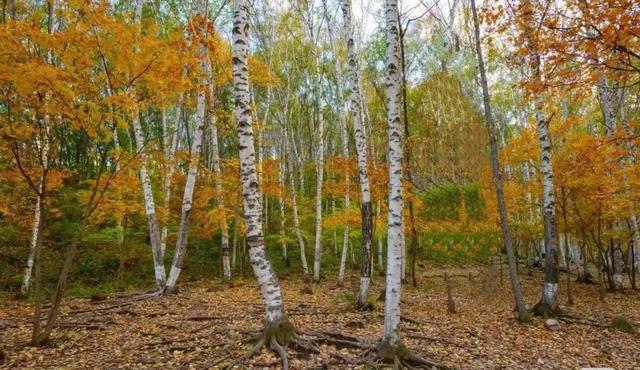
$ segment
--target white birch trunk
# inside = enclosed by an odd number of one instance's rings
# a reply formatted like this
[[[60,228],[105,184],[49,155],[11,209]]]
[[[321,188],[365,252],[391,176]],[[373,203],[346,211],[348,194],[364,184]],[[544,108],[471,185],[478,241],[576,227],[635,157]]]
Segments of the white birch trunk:
[[[181,115],[181,110],[184,99],[183,93],[179,94],[178,102],[175,107],[174,126],[172,130],[171,139],[166,149],[167,163],[167,170],[164,181],[164,205],[167,212],[170,208],[171,190],[172,190],[171,185],[172,178],[175,170],[175,154],[177,150],[178,140],[178,132],[180,127]],[[161,248],[163,256],[166,249],[166,242],[168,231],[167,223],[166,220],[162,227],[161,234]],[[168,129],[165,129],[165,138],[168,134]]]
[[[551,154],[551,147],[548,127],[548,123],[540,102],[536,102],[536,118],[541,154],[541,170],[543,177],[543,215],[545,236],[544,240],[545,246],[545,273],[543,295],[540,303],[546,305],[550,310],[554,311],[558,308],[557,298],[558,282],[557,259],[555,205],[555,200]]]
[[[309,270],[306,257],[306,250],[304,241],[300,227],[300,221],[297,203],[297,189],[295,181],[295,173],[293,167],[293,158],[287,162],[289,177],[289,182],[291,194],[291,202],[294,224],[295,233],[299,244],[301,261],[304,275],[309,275]],[[288,136],[285,130],[285,143],[288,147],[292,139]]]
[[[286,243],[285,216],[285,204],[284,199],[285,191],[284,193],[285,185],[285,166],[286,154],[284,149],[285,145],[281,143],[280,148],[281,151],[278,176],[279,184],[279,200],[280,222],[281,245],[283,257],[283,261],[287,267],[289,264],[287,242]],[[284,138],[284,128],[282,131],[282,138]]]
[[[607,137],[611,137],[615,132],[617,126],[613,103],[615,88],[610,88],[606,77],[601,76],[598,82],[598,91],[599,93],[601,106],[604,118],[605,133]],[[623,276],[624,262],[620,248],[620,239],[615,239],[613,245],[613,259],[610,264],[613,281],[612,282],[614,290],[623,290]],[[613,222],[611,227],[612,231],[620,230],[618,222]],[[624,176],[623,181],[627,182],[626,176]],[[623,162],[620,166],[624,166]]]
[[[42,200],[40,194],[43,193],[45,186],[45,178],[44,171],[46,171],[48,167],[48,161],[49,145],[47,136],[48,134],[48,125],[46,128],[45,138],[43,141],[42,155],[43,163],[43,174],[41,177],[39,185],[39,192],[41,193],[36,195],[36,202],[34,212],[34,222],[32,228],[32,235],[30,245],[29,254],[23,277],[23,282],[21,288],[21,294],[26,295],[29,289],[36,255],[37,247],[40,236],[40,226],[42,221],[41,206]]]
[[[346,267],[347,252],[349,244],[349,232],[350,234],[349,226],[345,226],[343,230],[343,239],[341,255],[337,285],[342,287],[344,284],[345,271]],[[343,118],[340,121],[342,148],[342,153],[345,158],[349,158],[348,139],[348,133],[346,123]],[[350,180],[348,171],[346,171],[344,175],[347,186],[347,192],[345,195],[345,209],[350,209],[350,193],[349,195]]]
[[[565,246],[567,242],[567,237],[569,236],[565,233],[560,233],[559,236],[559,243],[558,248],[559,254],[558,265],[560,269],[566,269],[567,267]]]
[[[235,9],[232,36],[233,86],[235,101],[235,117],[237,121],[239,153],[243,198],[244,217],[247,230],[247,239],[251,264],[258,281],[265,304],[267,326],[272,325],[286,319],[280,288],[276,275],[269,260],[266,256],[261,218],[262,216],[261,193],[259,187],[256,170],[254,139],[252,127],[252,116],[249,95],[248,51],[248,33],[249,27],[248,10],[249,6],[247,0],[235,0]]]
[[[347,72],[350,85],[350,91],[349,98],[354,125],[361,200],[362,234],[360,287],[357,304],[361,307],[366,304],[371,277],[371,243],[373,227],[372,207],[369,180],[367,167],[368,159],[367,147],[368,143],[363,121],[363,100],[361,94],[359,72],[351,19],[351,0],[342,0],[342,11],[344,22],[344,28],[348,54]],[[348,147],[345,155],[348,156]]]
[[[317,283],[320,281],[320,272],[322,253],[322,192],[324,169],[324,119],[319,113],[317,130],[318,140],[316,168],[317,175],[316,192],[316,200],[315,235],[314,266],[313,273],[313,281]],[[316,94],[320,94],[319,88],[316,89]]]
[[[215,114],[215,92],[212,79],[209,82],[209,123],[211,135],[211,145],[212,165],[215,177],[215,187],[217,195],[216,201],[219,208],[225,207],[222,186],[222,173],[220,163],[220,155],[218,129]],[[231,280],[231,268],[230,255],[229,238],[228,223],[226,217],[223,217],[221,221],[221,249],[223,277],[223,281],[227,282]]]
[[[143,192],[145,211],[147,217],[149,229],[149,235],[154,265],[154,271],[157,289],[164,289],[166,275],[163,261],[164,257],[162,251],[159,225],[155,211],[155,203],[152,189],[150,176],[147,168],[148,160],[148,156],[145,150],[145,143],[144,136],[140,119],[140,113],[138,107],[135,107],[131,113],[134,132],[134,138],[137,152],[142,156],[139,172]],[[143,3],[143,0],[136,0],[134,11],[134,25],[139,28],[140,26]],[[137,45],[134,45],[134,50],[138,50]]]
[[[386,83],[387,91],[388,127],[388,156],[390,189],[388,203],[388,210],[387,263],[384,320],[382,343],[396,349],[400,344],[400,312],[402,241],[403,227],[402,221],[403,205],[402,185],[403,181],[402,165],[403,159],[403,132],[399,114],[401,89],[400,85],[399,24],[399,17],[397,0],[385,0],[385,9],[387,44],[387,78]]]
[[[569,250],[571,257],[571,259],[576,266],[577,270],[578,277],[578,281],[582,282],[586,281],[586,271],[583,257],[579,246],[576,240],[569,238]]]
[[[196,125],[193,135],[191,144],[189,166],[183,194],[183,198],[181,210],[181,216],[172,266],[167,281],[165,291],[167,293],[172,293],[175,289],[178,278],[183,267],[184,257],[186,253],[186,249],[188,236],[188,228],[192,207],[193,195],[197,178],[198,168],[200,161],[200,155],[202,147],[202,139],[206,117],[206,104],[209,85],[209,76],[211,72],[208,59],[208,54],[205,43],[201,44],[199,53],[200,79],[197,89],[196,108]],[[201,15],[205,15],[207,0],[200,2],[198,11]]]
[[[134,137],[137,151],[141,154],[142,158],[140,165],[139,173],[143,192],[145,211],[147,218],[149,230],[149,235],[153,257],[156,287],[161,290],[165,284],[165,271],[163,261],[163,257],[160,239],[160,232],[158,224],[157,216],[155,212],[155,204],[152,190],[151,181],[147,168],[148,156],[144,148],[145,144],[139,116],[139,112],[136,107],[132,113],[132,123],[134,130]]]
[[[32,233],[27,261],[23,277],[23,282],[21,288],[21,294],[26,295],[29,289],[32,274],[36,256],[37,252],[38,243],[40,236],[40,228],[42,221],[42,200],[41,196],[44,192],[46,184],[46,172],[48,171],[49,157],[49,152],[50,118],[48,114],[45,114],[43,122],[44,134],[42,137],[41,150],[41,158],[43,171],[39,183],[39,194],[36,194],[36,199],[34,213],[34,219],[32,229]],[[52,17],[49,32],[49,34],[54,34],[57,30],[58,23]],[[58,7],[59,0],[53,0],[51,3],[50,15],[55,15],[55,12]],[[47,55],[47,62],[52,65],[53,59],[50,49]],[[47,104],[48,96],[45,95],[45,104]]]

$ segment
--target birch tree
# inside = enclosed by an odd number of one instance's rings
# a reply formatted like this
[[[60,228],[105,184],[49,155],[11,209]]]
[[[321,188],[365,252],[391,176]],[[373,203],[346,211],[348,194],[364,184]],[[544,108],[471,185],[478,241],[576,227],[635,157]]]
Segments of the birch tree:
[[[397,357],[402,344],[400,338],[400,311],[402,240],[403,227],[402,223],[403,201],[402,183],[403,179],[402,169],[403,151],[403,131],[400,118],[400,100],[401,90],[400,81],[399,18],[397,0],[385,0],[385,11],[387,43],[386,49],[387,63],[387,74],[386,78],[387,98],[388,150],[389,182],[387,246],[387,265],[383,332],[380,350],[389,352],[393,357]],[[389,356],[382,353],[383,358]]]
[[[183,194],[183,198],[181,210],[181,216],[173,261],[169,276],[164,290],[165,294],[174,292],[178,278],[182,269],[187,244],[189,220],[191,213],[194,189],[196,183],[202,145],[202,138],[205,124],[206,114],[206,104],[210,80],[208,76],[211,73],[208,58],[208,54],[205,42],[203,39],[199,48],[199,81],[197,89],[196,108],[196,125],[191,144],[189,166]],[[196,17],[206,17],[207,0],[199,2]]]
[[[166,276],[164,265],[164,258],[162,250],[160,230],[155,208],[155,204],[150,175],[147,166],[150,158],[145,150],[145,140],[141,122],[139,109],[136,105],[131,113],[132,124],[133,128],[136,150],[141,154],[141,160],[139,172],[144,200],[145,211],[148,223],[150,241],[154,266],[155,280],[157,289],[164,289]],[[143,0],[136,0],[134,11],[134,23],[139,29],[143,4]]]
[[[531,309],[534,313],[543,316],[553,315],[559,311],[557,299],[558,281],[558,270],[557,265],[558,261],[555,200],[553,171],[551,147],[549,128],[550,119],[547,119],[542,99],[541,92],[536,92],[534,98],[534,108],[540,152],[540,171],[542,175],[542,214],[544,230],[545,259],[544,264],[544,282],[541,300]],[[532,12],[523,14],[523,20],[526,46],[528,53],[528,61],[532,82],[538,85],[542,85],[543,81],[540,51],[536,40],[537,35],[534,29],[535,21]],[[526,1],[523,6],[530,7],[530,2]]]
[[[362,107],[363,101],[360,91],[360,82],[357,58],[351,18],[351,0],[342,0],[341,7],[343,16],[344,30],[348,54],[347,71],[349,83],[349,100],[354,126],[361,199],[362,237],[360,285],[357,306],[361,308],[365,307],[367,303],[368,291],[371,278],[371,245],[373,226],[373,219],[370,186],[367,168],[368,157],[367,148],[368,142],[364,128]]]
[[[223,208],[225,204],[222,192],[222,172],[220,162],[219,136],[214,107],[215,107],[215,91],[212,78],[209,81],[209,97],[208,101],[209,113],[209,125],[211,137],[210,139],[213,171],[215,176],[215,187],[217,195],[216,203],[218,207]],[[230,257],[229,234],[229,228],[227,218],[223,216],[221,220],[221,247],[220,247],[222,258],[222,273],[223,281],[227,282],[231,280],[231,266]]]
[[[26,295],[29,289],[34,263],[38,250],[38,246],[41,235],[41,229],[43,204],[43,199],[45,191],[47,174],[49,169],[49,154],[50,146],[49,142],[50,130],[50,120],[51,118],[49,114],[45,114],[42,120],[43,125],[42,134],[39,141],[40,151],[40,159],[42,170],[38,185],[38,191],[36,191],[36,197],[29,253],[23,277],[23,282],[21,288],[21,294]],[[56,31],[58,23],[54,18],[55,13],[58,7],[58,0],[50,1],[48,23],[48,31],[49,35],[53,35]],[[53,61],[50,50],[47,54],[47,61],[50,65]],[[44,99],[46,104],[47,99],[46,95]]]
[[[403,129],[400,117],[401,89],[401,67],[399,38],[400,34],[398,6],[397,0],[385,0],[386,41],[387,70],[386,83],[387,93],[386,97],[387,105],[389,186],[388,209],[387,263],[383,330],[381,340],[377,347],[377,356],[384,361],[393,362],[395,368],[426,366],[438,368],[448,368],[439,362],[421,358],[410,353],[403,344],[400,337],[400,317],[402,239],[403,229],[402,219],[403,207]]]
[[[295,329],[288,319],[283,302],[279,283],[271,264],[266,255],[262,223],[262,214],[261,193],[258,182],[255,159],[254,137],[252,123],[252,111],[249,92],[248,52],[249,48],[248,41],[249,24],[248,19],[248,0],[234,0],[235,7],[232,34],[232,78],[235,103],[234,115],[237,122],[238,142],[243,199],[244,220],[247,228],[246,236],[251,264],[257,279],[265,305],[265,328],[256,346],[245,357],[252,355],[266,343],[281,356],[283,368],[288,368],[288,362],[285,347],[295,335]]]

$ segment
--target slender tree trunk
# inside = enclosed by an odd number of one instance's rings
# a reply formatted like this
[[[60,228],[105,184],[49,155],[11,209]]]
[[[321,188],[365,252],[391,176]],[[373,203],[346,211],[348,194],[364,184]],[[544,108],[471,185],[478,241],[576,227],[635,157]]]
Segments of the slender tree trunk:
[[[286,322],[289,326],[282,298],[280,287],[274,270],[266,255],[262,224],[262,213],[261,194],[258,182],[255,159],[254,135],[253,135],[251,107],[249,95],[248,50],[248,36],[249,26],[248,11],[249,5],[246,0],[235,0],[235,9],[232,36],[233,88],[235,99],[235,117],[237,121],[243,200],[244,217],[247,230],[247,240],[249,248],[249,254],[254,273],[257,278],[265,304],[266,322],[267,327],[279,327]]]
[[[317,283],[320,281],[320,271],[322,255],[322,193],[324,170],[324,119],[319,112],[316,112],[318,125],[317,129],[318,141],[316,168],[317,175],[316,192],[316,200],[315,235],[315,241],[313,275],[313,281]],[[320,94],[319,87],[316,87],[316,91],[315,94]],[[319,105],[319,99],[318,97],[316,104]],[[319,106],[315,109],[320,110]]]
[[[415,267],[417,255],[418,240],[417,237],[416,220],[414,212],[413,198],[412,194],[413,190],[413,180],[411,166],[411,150],[405,150],[405,165],[407,174],[407,178],[411,186],[409,188],[408,210],[411,223],[411,243],[410,247],[411,257],[411,262],[410,271],[412,279],[412,285],[417,288],[417,280],[415,272]],[[405,137],[409,138],[410,132],[408,110],[407,87],[404,44],[404,34],[405,30],[402,29],[402,25],[399,18],[400,32],[399,39],[401,70],[401,78],[403,114],[403,118],[405,133]],[[406,282],[406,239],[403,233],[403,259],[402,282]],[[456,2],[452,5],[455,7]],[[404,216],[403,218],[403,226],[404,224]]]
[[[377,237],[378,246],[377,250],[378,260],[378,268],[380,272],[384,271],[383,258],[383,238],[380,236]],[[378,200],[377,208],[376,213],[377,211],[377,215],[376,218],[379,219],[380,218],[381,208],[381,204]]]
[[[178,142],[178,134],[180,127],[182,108],[184,97],[183,93],[179,94],[178,102],[175,107],[174,125],[171,136],[171,141],[168,146],[166,154],[167,156],[167,172],[164,180],[164,205],[167,212],[170,208],[171,190],[172,190],[171,185],[172,180],[175,169],[175,154],[177,150]],[[166,241],[168,233],[168,216],[163,225],[161,231],[161,248],[163,256],[166,249]],[[164,131],[165,137],[167,137],[167,130]]]
[[[285,219],[285,203],[284,199],[285,179],[285,164],[286,158],[285,145],[281,143],[280,148],[281,151],[278,176],[279,182],[279,200],[280,222],[281,243],[283,259],[285,266],[289,266],[289,262],[287,244],[286,238]],[[284,139],[284,128],[282,131],[282,136]]]
[[[551,147],[548,127],[549,123],[546,118],[541,102],[536,102],[536,117],[541,154],[541,170],[543,177],[543,211],[545,254],[544,270],[545,270],[543,295],[540,301],[533,310],[543,315],[551,314],[559,310],[557,301],[558,279],[556,233],[556,216],[552,161],[551,160]]]
[[[621,123],[628,137],[625,141],[628,157],[626,163],[630,166],[634,165],[636,161],[636,152],[633,147],[633,141],[632,139],[634,134],[628,122],[624,89],[620,89],[620,106],[619,110]],[[629,223],[632,233],[632,244],[634,251],[632,251],[632,261],[630,268],[640,272],[640,228],[638,225],[638,219],[635,213],[635,207],[630,207],[634,212],[629,218]],[[631,191],[626,174],[624,180],[627,191]],[[635,278],[635,273],[631,275]]]
[[[210,69],[206,46],[203,41],[200,47],[200,80],[197,93],[196,106],[196,127],[192,137],[189,166],[184,190],[180,221],[175,251],[171,269],[166,285],[165,294],[169,294],[175,291],[176,284],[183,266],[184,257],[186,253],[189,221],[192,209],[193,195],[197,178],[198,168],[200,161],[200,155],[202,147],[202,137],[204,129],[206,117],[206,104],[208,89]],[[207,1],[201,1],[201,7],[198,11],[200,16],[205,16]]]
[[[471,7],[473,15],[475,44],[476,54],[479,67],[485,117],[489,133],[491,157],[493,177],[501,225],[502,236],[508,262],[511,284],[520,321],[524,322],[528,320],[528,313],[521,289],[517,273],[516,260],[513,249],[513,244],[509,222],[502,181],[498,156],[498,147],[496,137],[496,128],[491,108],[489,91],[481,46],[479,21],[475,4],[475,0],[471,0]]]
[[[361,199],[362,238],[361,257],[360,287],[358,297],[357,306],[363,308],[367,303],[368,291],[371,279],[371,243],[373,228],[372,206],[367,165],[368,159],[367,146],[368,142],[364,128],[362,107],[363,101],[360,91],[360,82],[358,64],[351,21],[351,0],[342,0],[342,10],[344,22],[344,28],[348,54],[347,72],[350,85],[350,103],[354,126]],[[344,145],[345,156],[348,156],[348,147],[345,141]],[[346,138],[346,126],[342,137]]]
[[[308,277],[309,271],[306,256],[306,250],[304,241],[300,227],[300,221],[297,203],[297,188],[295,182],[295,173],[293,167],[294,158],[291,158],[291,160],[287,161],[291,194],[291,203],[294,222],[294,227],[297,239],[299,244],[301,261],[304,275]],[[285,130],[285,143],[288,147],[289,144],[293,145],[292,140],[294,139],[288,135]]]
[[[604,118],[605,133],[607,137],[613,136],[617,127],[615,113],[613,106],[615,87],[609,87],[606,77],[601,76],[598,82],[598,90]],[[610,266],[612,270],[612,278],[611,283],[613,290],[623,290],[623,268],[624,262],[622,257],[622,253],[620,249],[620,242],[617,237],[616,240],[612,240],[611,248],[612,248],[611,262]],[[611,231],[618,231],[618,222],[614,221],[611,225]],[[623,181],[626,187],[627,180],[625,175]],[[624,162],[620,165],[624,167]]]
[[[213,80],[209,80],[209,122],[211,137],[212,164],[215,177],[215,187],[217,195],[216,201],[219,208],[225,208],[222,184],[222,174],[220,162],[219,136],[215,113],[215,90],[213,84]],[[231,280],[231,271],[228,222],[226,217],[222,217],[221,224],[221,239],[222,275],[223,281],[227,282]]]
[[[34,219],[32,229],[32,235],[27,262],[23,276],[23,282],[21,288],[21,294],[27,295],[30,285],[30,281],[39,243],[41,236],[42,210],[44,204],[41,198],[44,194],[46,178],[49,165],[49,155],[50,115],[46,113],[43,119],[43,133],[41,137],[42,145],[40,149],[41,155],[41,162],[43,170],[40,178],[39,187],[39,194],[36,194],[36,199],[34,213]],[[58,7],[59,0],[48,1],[48,33],[51,35],[55,33],[57,29],[58,22],[55,21],[55,12]],[[50,49],[47,54],[47,62],[53,65],[53,57]],[[49,97],[45,94],[45,107]]]
[[[41,193],[36,195],[36,201],[34,213],[34,222],[32,228],[32,235],[27,263],[23,277],[23,282],[21,288],[21,292],[23,295],[27,295],[30,285],[30,281],[40,237],[42,218],[42,208],[41,194],[43,194],[45,177],[43,172],[40,181],[39,189]],[[43,158],[47,157],[48,148],[45,152],[43,148]]]
[[[149,230],[149,235],[153,259],[156,284],[156,289],[163,289],[165,285],[165,278],[164,257],[162,252],[160,230],[155,209],[155,205],[150,176],[147,167],[148,159],[148,155],[145,149],[145,145],[144,136],[140,119],[140,114],[139,110],[136,106],[131,113],[134,132],[134,136],[137,152],[140,153],[142,158],[139,172],[144,199],[145,211],[147,218]],[[141,19],[143,0],[136,0],[134,11],[134,24],[139,28]],[[137,45],[133,49],[138,50]]]
[[[403,182],[402,166],[403,160],[403,131],[399,113],[400,109],[401,79],[399,47],[399,18],[397,0],[385,0],[385,10],[387,41],[387,82],[388,146],[389,182],[388,216],[387,259],[384,320],[381,348],[391,348],[393,352],[401,346],[399,333],[400,329],[401,262],[403,226],[402,222],[403,202],[402,186]]]
[[[134,137],[136,145],[137,151],[141,153],[142,159],[140,166],[139,173],[141,181],[144,198],[145,212],[147,216],[149,231],[149,235],[153,257],[156,287],[161,290],[165,284],[165,271],[163,261],[163,256],[160,239],[160,232],[158,224],[157,216],[155,212],[155,204],[151,184],[151,180],[147,168],[148,156],[144,149],[144,140],[139,116],[139,112],[136,107],[132,114],[133,119]]]
[[[343,243],[339,269],[338,280],[337,285],[341,287],[344,286],[344,280],[345,274],[347,253],[349,242],[349,238],[350,228],[346,224],[343,229]],[[343,155],[345,159],[349,157],[348,140],[348,132],[345,120],[341,118],[340,122],[341,138]],[[350,207],[350,176],[348,170],[344,173],[347,191],[344,200],[344,206],[347,211]]]

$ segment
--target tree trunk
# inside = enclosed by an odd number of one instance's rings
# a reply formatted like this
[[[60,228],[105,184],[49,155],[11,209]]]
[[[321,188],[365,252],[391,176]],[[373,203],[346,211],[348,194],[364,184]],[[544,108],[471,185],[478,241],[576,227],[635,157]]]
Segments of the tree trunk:
[[[491,107],[489,91],[480,40],[480,27],[475,4],[475,0],[471,0],[471,7],[473,15],[475,44],[476,54],[479,68],[483,99],[484,110],[489,136],[493,177],[501,225],[502,236],[508,262],[511,284],[520,321],[524,322],[528,320],[528,313],[521,289],[517,273],[516,259],[513,249],[513,245],[506,204],[505,199],[498,155],[498,147],[496,137],[496,129]]]
[[[281,143],[280,149],[281,153],[280,158],[278,177],[279,181],[279,200],[280,222],[281,245],[282,249],[283,261],[288,268],[289,265],[288,250],[287,248],[285,222],[285,202],[284,198],[285,180],[285,159],[286,161],[285,145]],[[282,136],[284,139],[284,128]]]
[[[344,286],[344,281],[346,265],[347,252],[350,240],[349,241],[350,228],[346,224],[343,229],[343,243],[339,269],[338,280],[337,285],[341,287]],[[346,123],[344,119],[340,119],[341,138],[343,155],[345,159],[349,157],[348,142],[348,132]],[[349,191],[350,187],[350,175],[347,169],[344,174],[345,178],[347,192],[346,192],[344,200],[344,207],[347,211],[350,207],[350,195]],[[359,297],[358,299],[358,305],[359,303]]]
[[[313,281],[317,283],[320,281],[320,272],[322,253],[322,192],[324,169],[324,118],[320,117],[320,113],[318,111],[317,116],[318,127],[317,128],[318,143],[316,165],[317,178],[316,189],[316,200],[315,235],[314,264],[313,269]],[[315,94],[320,94],[319,87],[316,87],[316,91]],[[320,110],[319,106],[315,109]]]
[[[151,180],[147,168],[148,156],[144,149],[145,145],[139,115],[137,107],[132,114],[132,120],[134,131],[134,135],[137,151],[141,153],[142,159],[140,166],[139,173],[141,181],[144,198],[145,211],[147,216],[149,231],[149,235],[153,258],[156,284],[156,288],[161,289],[165,286],[165,271],[163,261],[163,256],[160,239],[160,234],[157,217],[155,211],[155,204],[151,184]]]
[[[224,200],[222,184],[222,174],[220,162],[219,137],[215,113],[215,91],[212,78],[209,82],[209,122],[211,137],[212,165],[215,177],[215,186],[217,197],[216,201],[219,208],[223,209],[225,205]],[[228,223],[226,217],[222,217],[221,224],[221,240],[222,274],[223,281],[227,282],[231,280],[231,270]]]
[[[556,222],[555,201],[553,177],[553,171],[551,157],[551,147],[548,128],[549,124],[547,120],[540,101],[536,101],[536,117],[541,155],[541,170],[543,177],[543,214],[545,253],[544,270],[544,283],[543,294],[539,303],[534,307],[536,311],[544,316],[558,311],[557,295],[558,281],[556,233]]]
[[[362,239],[360,285],[357,306],[362,307],[366,306],[371,276],[371,243],[373,227],[373,220],[369,178],[367,168],[368,157],[367,148],[368,142],[363,122],[363,112],[361,111],[363,99],[360,93],[360,84],[359,71],[351,20],[351,0],[342,0],[342,11],[344,22],[344,28],[348,54],[347,72],[350,85],[349,98],[354,127],[361,199]],[[344,154],[348,157],[348,147],[345,141],[343,147]],[[343,136],[346,140],[346,124]]]
[[[34,213],[34,222],[32,228],[32,235],[27,263],[23,277],[23,282],[21,288],[21,292],[23,295],[27,295],[30,285],[30,281],[40,237],[40,227],[42,220],[42,205],[41,194],[43,194],[45,177],[44,171],[39,184],[40,194],[36,194],[36,201]],[[47,151],[43,150],[43,159],[48,156]]]
[[[197,93],[196,106],[196,125],[191,144],[189,166],[183,196],[181,215],[173,262],[164,292],[167,294],[174,292],[178,278],[182,269],[187,243],[189,221],[192,209],[193,195],[197,178],[198,168],[200,161],[200,155],[202,147],[202,137],[204,129],[206,116],[206,104],[208,89],[210,69],[206,46],[203,42],[200,46],[200,80]],[[201,1],[202,8],[198,9],[200,16],[205,16],[207,1]]]
[[[294,157],[286,163],[288,167],[291,196],[291,203],[294,222],[294,227],[299,246],[302,265],[304,275],[307,276],[309,272],[306,256],[306,250],[304,241],[300,227],[300,221],[297,203],[297,189],[295,181],[295,174],[293,166]],[[293,138],[288,135],[285,129],[285,144],[287,149],[290,143],[293,147]]]
[[[399,114],[401,89],[400,84],[399,25],[399,18],[397,0],[385,0],[385,7],[387,43],[387,80],[388,148],[389,181],[390,185],[388,204],[387,267],[384,316],[384,324],[382,338],[382,346],[396,350],[401,346],[399,333],[400,327],[401,264],[403,226],[402,220],[403,206],[403,196],[402,192],[403,182],[402,166],[403,158],[403,131]]]
[[[166,277],[164,265],[164,257],[162,252],[161,239],[159,225],[155,211],[155,205],[150,176],[147,169],[148,155],[145,150],[145,145],[144,136],[140,119],[140,113],[138,107],[135,107],[131,113],[134,132],[134,136],[137,152],[141,154],[142,159],[139,171],[144,198],[145,212],[147,216],[149,231],[149,237],[152,251],[156,284],[156,289],[163,289],[165,285],[165,279]],[[134,24],[138,27],[140,27],[141,16],[142,12],[143,0],[136,0],[134,11]],[[137,45],[133,49],[138,50]]]
[[[251,263],[254,273],[257,278],[265,304],[266,324],[268,328],[288,321],[284,307],[280,287],[274,270],[266,255],[262,224],[262,213],[261,194],[257,178],[251,108],[249,96],[248,50],[248,32],[249,28],[248,9],[249,5],[246,0],[235,0],[235,9],[232,36],[233,88],[235,99],[235,116],[237,123],[239,154],[241,173],[243,200],[244,218],[247,229],[246,233]]]
[[[42,209],[44,204],[42,198],[44,194],[46,178],[49,164],[49,154],[50,116],[46,112],[43,119],[43,133],[41,137],[42,145],[40,149],[41,156],[40,160],[42,167],[42,172],[39,184],[39,194],[36,194],[36,199],[34,213],[34,220],[32,228],[32,235],[27,262],[23,276],[23,282],[21,288],[21,293],[25,296],[28,292],[32,273],[39,245],[39,240],[41,237]],[[48,33],[51,35],[56,32],[58,24],[54,19],[59,0],[54,0],[49,2],[48,13]],[[50,49],[47,54],[47,62],[53,65],[53,57]],[[49,98],[45,93],[45,107]]]
[[[378,268],[382,273],[384,269],[383,260],[383,239],[380,235],[377,238],[378,245],[377,249],[378,263]],[[378,219],[380,218],[381,208],[381,204],[378,200],[377,208],[376,212],[377,214],[376,218]]]
[[[184,97],[183,93],[179,94],[178,102],[175,107],[174,126],[172,131],[171,140],[166,151],[167,159],[167,172],[165,176],[164,187],[164,203],[167,213],[170,208],[171,190],[171,185],[172,179],[175,169],[175,154],[177,150],[178,142],[178,134],[180,127],[182,108]],[[165,220],[162,227],[161,234],[161,248],[163,256],[166,249],[166,240],[168,233],[168,220]],[[166,139],[167,131],[169,130],[164,130],[165,137]]]

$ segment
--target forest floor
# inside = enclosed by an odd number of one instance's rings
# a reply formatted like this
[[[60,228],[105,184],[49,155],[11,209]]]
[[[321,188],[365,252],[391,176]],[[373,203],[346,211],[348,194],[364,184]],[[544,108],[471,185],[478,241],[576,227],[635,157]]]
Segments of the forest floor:
[[[559,327],[554,330],[545,327],[545,319],[535,319],[529,324],[521,325],[515,320],[509,282],[505,271],[502,285],[498,274],[487,280],[488,270],[482,267],[458,267],[429,266],[420,269],[418,289],[405,285],[402,295],[402,336],[408,347],[424,357],[436,358],[464,369],[576,369],[583,367],[611,367],[617,369],[640,369],[640,336],[619,331],[609,326],[616,315],[640,323],[640,292],[628,290],[622,293],[608,293],[602,302],[598,285],[572,285],[574,304],[567,307],[564,273],[560,293],[562,309],[572,315],[572,319],[561,319]],[[231,287],[223,287],[217,282],[200,282],[183,285],[177,296],[137,299],[133,296],[119,296],[96,302],[78,298],[65,300],[58,328],[54,331],[52,345],[41,348],[28,347],[31,325],[32,304],[28,300],[0,302],[0,367],[11,368],[102,369],[183,368],[187,369],[220,368],[231,364],[249,350],[248,340],[260,330],[264,312],[254,279],[236,279]],[[281,274],[285,303],[292,321],[299,330],[306,332],[340,333],[359,338],[363,343],[374,345],[381,332],[383,302],[375,301],[382,289],[383,277],[375,274],[371,292],[376,307],[367,313],[353,310],[353,294],[357,290],[358,276],[354,271],[344,288],[337,288],[333,277],[307,290],[300,276]],[[289,349],[290,366],[295,369],[324,368],[360,368],[364,365],[356,365],[365,350],[356,348],[341,349],[323,343],[318,354]],[[527,302],[530,306],[540,297],[542,274],[538,271],[527,273],[521,275]],[[266,349],[236,367],[277,368],[279,359]],[[448,314],[446,287],[442,275],[445,270],[455,275],[451,281],[457,313]]]

